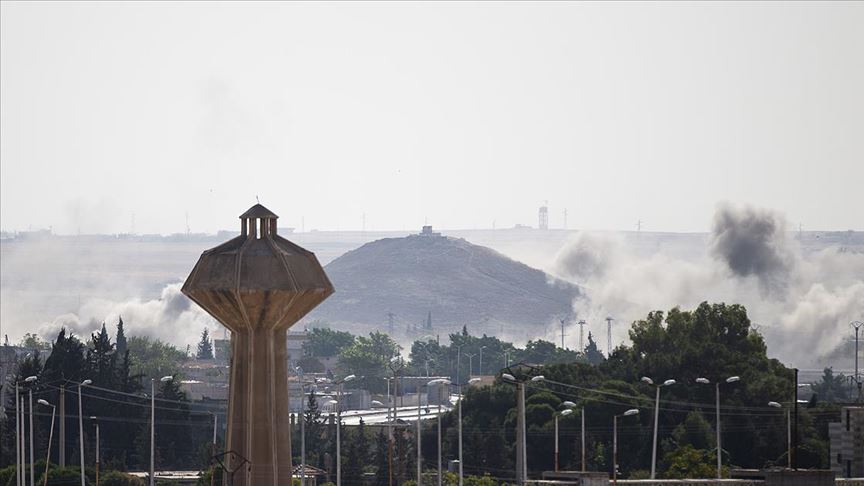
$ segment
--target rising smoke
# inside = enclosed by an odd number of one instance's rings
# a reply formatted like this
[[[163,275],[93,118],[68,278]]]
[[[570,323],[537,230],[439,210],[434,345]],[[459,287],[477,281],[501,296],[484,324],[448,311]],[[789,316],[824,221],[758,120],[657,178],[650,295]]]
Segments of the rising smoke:
[[[725,203],[719,207],[714,217],[712,232],[711,254],[726,265],[736,277],[755,277],[766,295],[781,294],[786,290],[795,261],[795,256],[791,249],[791,240],[786,230],[785,221],[777,214],[767,210],[751,208],[736,208]]]
[[[79,336],[87,337],[98,330],[104,322],[113,335],[113,327],[122,315],[126,326],[127,335],[144,335],[181,346],[197,342],[203,329],[207,326],[211,333],[222,327],[218,323],[181,293],[181,283],[175,283],[165,286],[158,298],[150,300],[133,299],[121,302],[103,299],[92,299],[82,305],[78,312],[60,315],[50,322],[40,326],[38,332],[41,336],[52,337],[63,327]]]
[[[740,303],[745,305],[752,321],[765,336],[772,356],[800,366],[812,364],[835,348],[848,337],[850,320],[861,318],[864,306],[864,255],[831,246],[807,254],[788,234],[782,215],[767,210],[720,205],[715,216],[712,232],[704,253],[690,257],[677,255],[661,246],[645,249],[646,243],[635,236],[579,234],[559,251],[553,269],[554,273],[584,287],[586,297],[575,301],[572,307],[577,318],[588,320],[595,334],[605,337],[604,318],[611,315],[618,322],[613,329],[613,343],[627,342],[629,324],[653,310],[667,310],[675,306],[692,309],[702,301]]]

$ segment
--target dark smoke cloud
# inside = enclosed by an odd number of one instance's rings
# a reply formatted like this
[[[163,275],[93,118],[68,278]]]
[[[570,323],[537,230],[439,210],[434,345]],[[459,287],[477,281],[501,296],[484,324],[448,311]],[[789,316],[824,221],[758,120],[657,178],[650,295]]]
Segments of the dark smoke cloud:
[[[761,290],[766,294],[782,294],[786,289],[795,259],[790,247],[783,218],[775,212],[751,207],[737,208],[724,204],[715,213],[712,232],[711,254],[720,261],[737,277],[754,277],[758,280]]]

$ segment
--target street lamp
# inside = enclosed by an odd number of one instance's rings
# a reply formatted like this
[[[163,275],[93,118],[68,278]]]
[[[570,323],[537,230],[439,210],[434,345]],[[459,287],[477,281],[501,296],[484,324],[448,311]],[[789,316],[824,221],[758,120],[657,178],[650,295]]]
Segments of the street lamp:
[[[647,383],[648,385],[655,386],[656,390],[653,438],[651,470],[651,479],[655,479],[658,430],[659,410],[660,388],[663,386],[671,386],[677,382],[673,379],[669,379],[658,385],[655,385],[653,380],[646,376],[641,378],[641,381]]]
[[[567,416],[573,413],[573,411],[570,407],[563,410],[554,414],[554,466],[556,473],[559,469],[559,462],[560,458],[559,445],[559,416],[562,417]]]
[[[342,391],[344,383],[352,381],[357,377],[353,374],[352,374],[345,377],[341,380],[334,382],[338,385],[337,392],[336,409],[336,443],[337,447],[336,456],[336,486],[341,486],[341,438],[340,434],[341,426]]]
[[[388,486],[392,486],[393,482],[393,449],[394,445],[393,428],[393,423],[395,423],[397,418],[396,398],[398,394],[397,383],[398,385],[397,376],[404,366],[404,360],[399,356],[395,356],[390,359],[388,366],[393,373],[393,412],[388,423]]]
[[[82,408],[82,397],[81,388],[84,386],[88,386],[92,384],[92,380],[86,379],[78,384],[78,398],[79,434],[80,467],[80,486],[86,486],[85,472],[84,453],[83,417]]]
[[[483,374],[483,366],[482,368],[483,360],[483,350],[487,347],[485,346],[481,346],[479,352],[479,375],[482,376]]]
[[[716,429],[717,451],[717,478],[722,479],[722,460],[721,437],[720,405],[720,389],[721,381],[719,381],[715,384],[716,394]],[[740,381],[740,376],[732,376],[727,378],[724,382],[728,384],[734,383]],[[696,379],[696,382],[702,384],[710,384],[711,382],[707,378],[701,377]]]
[[[458,409],[458,444],[459,476],[459,486],[463,486],[463,445],[462,422],[462,387],[467,384],[468,385],[481,381],[481,378],[470,378],[467,383],[458,383],[454,385],[457,387],[458,399],[457,403]]]
[[[155,382],[155,378],[151,380],[151,419],[150,442],[150,458],[149,481],[150,486],[155,486]],[[164,383],[172,380],[174,376],[168,375],[159,379],[160,382]],[[83,462],[83,451],[82,453],[82,464]]]
[[[28,383],[29,403],[29,425],[30,435],[29,440],[30,449],[29,453],[30,459],[30,474],[31,476],[30,485],[34,486],[35,480],[34,462],[33,425],[33,392],[32,387],[38,378],[36,375],[27,377],[24,381]]]
[[[48,445],[47,444],[46,463],[44,477],[44,486],[47,486],[48,479],[48,475],[50,463],[50,455],[51,445],[53,438],[54,423],[55,419],[56,411],[56,406],[51,404],[47,401],[43,399],[39,399],[38,403],[44,406],[50,406],[52,410],[51,428],[50,429]]]
[[[95,461],[96,469],[95,467],[96,477],[96,486],[99,486],[100,459],[100,441],[99,424],[97,416],[91,416],[90,419],[94,422],[95,428],[95,436],[96,440],[95,445]]]
[[[791,442],[791,409],[786,409],[787,429],[787,467],[791,469],[792,465]],[[770,407],[782,409],[783,407],[779,402],[771,401],[767,403]]]
[[[858,358],[859,354],[858,348],[859,338],[859,332],[864,326],[864,322],[860,321],[853,321],[849,324],[855,329],[855,362],[854,380],[857,386],[858,391],[857,400],[860,403],[864,397],[862,394],[862,380],[859,374]]]
[[[427,408],[428,406],[428,388],[437,385],[449,385],[451,382],[447,379],[434,379],[422,385],[418,386],[417,395],[417,418],[416,431],[417,473],[417,485],[421,484],[422,478],[421,431],[422,431],[421,422],[421,408],[422,404],[420,391],[425,387],[427,390]],[[441,443],[441,429],[440,404],[439,402],[438,425],[438,483],[441,484],[442,476]]]
[[[613,484],[617,485],[617,474],[618,470],[617,455],[617,423],[619,417],[624,417],[631,416],[639,414],[639,409],[629,409],[622,414],[614,415],[613,420]]]
[[[512,373],[502,373],[501,377],[505,381],[516,384],[518,399],[517,404],[517,465],[517,477],[520,485],[524,485],[527,480],[527,442],[525,410],[525,383],[529,381],[532,382],[541,382],[545,380],[544,375],[539,375],[528,378],[517,379]]]

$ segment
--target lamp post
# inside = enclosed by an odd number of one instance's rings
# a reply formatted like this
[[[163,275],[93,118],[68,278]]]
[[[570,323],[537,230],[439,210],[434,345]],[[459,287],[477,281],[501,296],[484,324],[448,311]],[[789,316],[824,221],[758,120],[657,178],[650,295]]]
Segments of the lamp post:
[[[388,433],[388,485],[392,486],[393,482],[393,449],[394,445],[393,426],[397,418],[396,398],[398,394],[397,384],[398,384],[397,378],[399,374],[404,366],[404,360],[399,356],[395,356],[389,360],[388,366],[393,373],[393,413],[389,422]]]
[[[98,418],[95,416],[91,416],[90,419],[94,422],[95,428],[95,460],[96,486],[99,486],[100,478],[99,476],[100,472],[100,435]]]
[[[791,410],[787,408],[786,412],[787,430],[787,467],[791,469],[792,465],[791,440]],[[783,407],[780,403],[773,401],[768,402],[768,406],[782,409]]]
[[[480,378],[472,378],[466,383],[459,383],[454,386],[457,386],[458,400],[457,404],[458,408],[458,450],[459,472],[459,486],[463,486],[463,445],[462,422],[462,387],[467,384],[469,385],[481,381]]]
[[[21,409],[19,405],[20,398],[19,393],[19,388],[20,382],[16,380],[15,385],[15,403],[16,425],[16,486],[21,486],[21,465],[22,461],[21,452]]]
[[[655,385],[653,380],[648,377],[642,377],[640,381],[647,383],[648,385],[655,386],[656,392],[653,434],[652,459],[651,464],[651,479],[655,479],[656,467],[656,456],[657,450],[658,430],[659,410],[660,388],[663,386],[670,386],[676,383],[676,380],[672,379],[667,380],[661,384]]]
[[[149,480],[149,486],[155,486],[155,382],[155,378],[151,380],[151,419],[150,442],[150,457]],[[163,376],[159,381],[163,383],[172,380],[173,376],[167,375],[169,376]],[[82,453],[82,464],[83,462],[83,451]]]
[[[432,380],[418,387],[417,400],[418,400],[417,415],[416,438],[417,462],[417,484],[420,485],[422,480],[422,466],[421,443],[421,396],[420,391],[423,387],[427,389],[427,407],[428,405],[428,389],[433,386],[440,385],[451,385],[451,380],[441,378]],[[441,485],[443,475],[442,466],[441,443],[441,420],[440,405],[439,403],[438,424],[438,474],[437,478],[439,486]]]
[[[479,375],[482,376],[483,374],[483,365],[482,367],[483,361],[483,350],[487,347],[485,346],[481,346],[479,352],[479,367],[478,365],[479,371]]]
[[[716,395],[716,429],[717,453],[717,478],[722,479],[722,459],[721,436],[720,405],[720,389],[721,381],[718,381],[715,385]],[[739,376],[732,376],[727,378],[723,382],[731,384],[740,381]],[[696,382],[702,384],[710,384],[711,382],[706,378],[701,377],[696,379]]]
[[[854,375],[854,380],[858,389],[857,402],[860,403],[864,399],[864,395],[862,395],[862,380],[859,374],[859,368],[858,364],[859,354],[859,332],[864,326],[864,322],[860,321],[853,321],[849,324],[855,329],[855,358],[854,362],[855,366]]]
[[[336,456],[336,486],[341,486],[341,435],[340,437],[341,423],[342,393],[344,383],[352,381],[357,377],[353,374],[351,374],[336,382],[338,386],[337,390],[336,411],[336,443],[337,447]]]
[[[559,470],[560,453],[559,448],[559,417],[567,416],[573,413],[573,409],[567,408],[559,412],[555,413],[554,418],[554,469],[557,473]]]
[[[30,475],[31,477],[30,482],[30,486],[34,486],[35,481],[34,460],[33,417],[34,414],[33,409],[33,396],[32,391],[33,385],[39,377],[35,376],[29,376],[24,381],[28,383],[29,403],[29,443]]]
[[[53,440],[53,436],[54,424],[56,412],[56,406],[43,399],[39,399],[38,402],[41,405],[46,406],[50,406],[52,409],[52,414],[51,425],[49,435],[49,439],[47,447],[46,459],[46,463],[44,475],[44,486],[47,486],[48,479],[48,475],[50,463],[50,458],[51,444]]]
[[[81,388],[92,384],[92,380],[87,379],[78,384],[78,402],[79,434],[80,467],[80,486],[86,486],[85,472],[84,453],[83,417],[82,408],[82,397]]]
[[[517,379],[512,373],[502,373],[502,379],[508,382],[516,384],[518,397],[517,406],[518,411],[517,420],[517,477],[519,485],[524,485],[527,480],[527,446],[525,408],[525,383],[529,381],[532,382],[541,382],[545,380],[544,375],[539,375],[528,378]]]
[[[631,416],[639,414],[639,409],[629,409],[622,414],[614,415],[613,420],[613,484],[617,486],[617,474],[618,470],[617,455],[617,426],[618,418],[621,417]]]

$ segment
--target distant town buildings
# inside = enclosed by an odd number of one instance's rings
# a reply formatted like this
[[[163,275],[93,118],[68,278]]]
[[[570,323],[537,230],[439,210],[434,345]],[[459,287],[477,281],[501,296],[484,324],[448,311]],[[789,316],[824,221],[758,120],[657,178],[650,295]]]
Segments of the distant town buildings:
[[[841,411],[841,422],[829,423],[830,457],[831,469],[836,473],[837,477],[850,478],[864,477],[864,406],[846,406]]]

